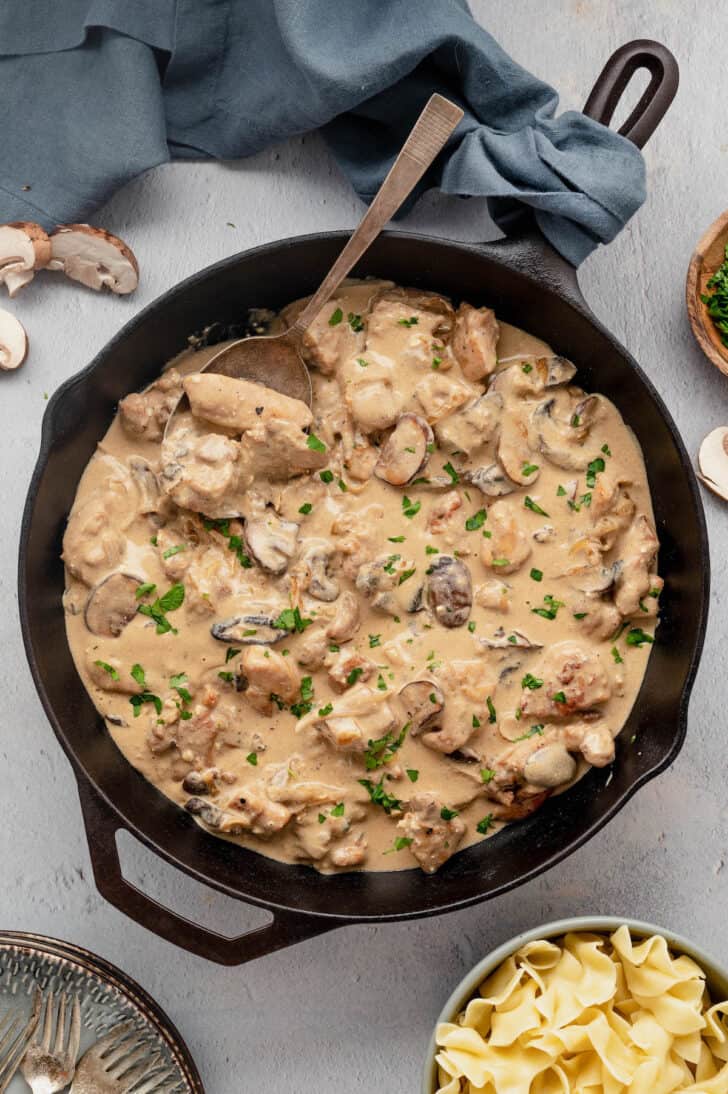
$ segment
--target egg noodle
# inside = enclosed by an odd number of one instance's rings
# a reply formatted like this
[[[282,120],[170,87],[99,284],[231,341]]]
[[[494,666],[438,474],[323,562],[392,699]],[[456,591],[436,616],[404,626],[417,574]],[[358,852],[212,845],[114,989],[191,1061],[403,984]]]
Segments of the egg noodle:
[[[439,1094],[667,1094],[678,1091],[696,1094],[726,1094],[728,1087],[728,1002],[710,1003],[703,970],[688,956],[672,956],[663,937],[656,935],[635,944],[626,925],[609,937],[587,933],[570,933],[558,941],[530,941],[500,965],[453,1023],[442,1023],[437,1027]]]

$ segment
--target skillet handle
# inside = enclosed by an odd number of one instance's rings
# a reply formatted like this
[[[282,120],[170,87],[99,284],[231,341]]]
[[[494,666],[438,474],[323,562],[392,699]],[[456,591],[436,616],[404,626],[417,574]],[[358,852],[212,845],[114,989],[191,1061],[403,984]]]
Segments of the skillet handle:
[[[583,109],[585,115],[609,127],[620,98],[634,75],[640,69],[647,69],[651,75],[650,81],[639,101],[618,132],[641,149],[654,132],[674,99],[679,84],[679,71],[676,59],[664,45],[651,40],[635,40],[624,45],[614,52],[607,61],[594,86]]]
[[[78,783],[80,800],[94,877],[99,892],[114,907],[156,935],[200,957],[225,966],[236,966],[317,935],[341,925],[338,921],[276,911],[271,922],[237,937],[229,938],[193,922],[163,906],[126,880],[123,875],[115,837],[121,825],[116,814],[82,777]]]

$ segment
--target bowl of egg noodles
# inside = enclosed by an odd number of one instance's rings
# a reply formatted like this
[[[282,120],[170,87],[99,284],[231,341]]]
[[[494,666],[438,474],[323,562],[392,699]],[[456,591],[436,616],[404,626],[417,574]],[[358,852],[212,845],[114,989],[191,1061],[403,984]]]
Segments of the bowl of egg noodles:
[[[444,1006],[429,1045],[421,1094],[674,1094],[728,1094],[728,972],[687,939],[651,924],[612,917],[582,917],[553,922],[517,936],[488,955],[465,977]]]

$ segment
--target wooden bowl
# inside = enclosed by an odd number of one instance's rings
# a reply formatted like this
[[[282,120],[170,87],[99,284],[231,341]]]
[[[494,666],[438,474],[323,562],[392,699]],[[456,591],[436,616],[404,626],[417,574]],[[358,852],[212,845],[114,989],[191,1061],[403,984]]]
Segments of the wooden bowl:
[[[686,285],[686,299],[688,315],[694,335],[700,347],[711,362],[719,368],[724,374],[728,375],[728,347],[723,344],[720,334],[711,319],[701,297],[706,291],[707,282],[723,262],[725,257],[725,248],[728,243],[728,210],[712,223],[699,241],[693,254],[688,269]]]

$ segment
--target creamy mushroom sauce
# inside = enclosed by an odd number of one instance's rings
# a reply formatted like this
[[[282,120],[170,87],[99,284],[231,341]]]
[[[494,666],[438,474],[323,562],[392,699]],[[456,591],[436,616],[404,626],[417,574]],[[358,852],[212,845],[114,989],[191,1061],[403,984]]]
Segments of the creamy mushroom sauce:
[[[612,403],[573,386],[574,367],[541,341],[496,319],[492,312],[376,281],[348,282],[305,336],[314,389],[314,410],[256,385],[196,373],[218,348],[185,352],[148,391],[128,396],[82,477],[64,540],[67,633],[79,674],[119,748],[138,770],[210,831],[280,860],[310,863],[320,870],[421,868],[432,873],[457,850],[529,813],[591,765],[608,765],[643,678],[658,611],[657,542],[641,449]],[[160,444],[166,422],[185,382],[194,410],[175,415],[173,436]],[[272,322],[280,330],[301,301]]]

